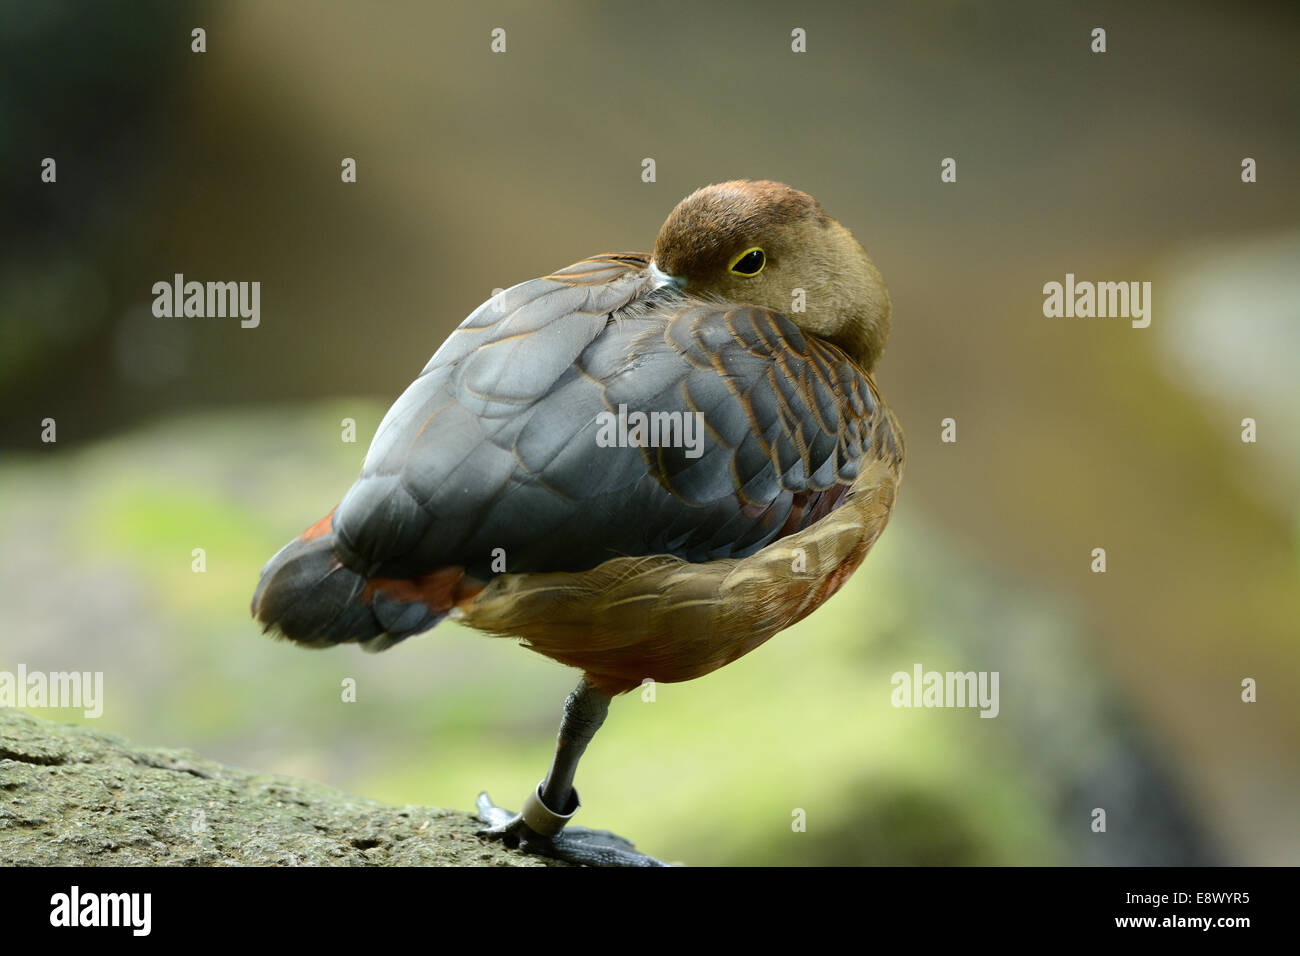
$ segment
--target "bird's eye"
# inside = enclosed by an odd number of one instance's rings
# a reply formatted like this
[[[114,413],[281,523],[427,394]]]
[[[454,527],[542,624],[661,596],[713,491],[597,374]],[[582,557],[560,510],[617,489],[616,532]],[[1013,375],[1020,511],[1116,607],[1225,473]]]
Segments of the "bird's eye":
[[[757,246],[744,251],[734,260],[729,268],[732,273],[747,277],[756,276],[765,266],[765,255],[762,249]]]

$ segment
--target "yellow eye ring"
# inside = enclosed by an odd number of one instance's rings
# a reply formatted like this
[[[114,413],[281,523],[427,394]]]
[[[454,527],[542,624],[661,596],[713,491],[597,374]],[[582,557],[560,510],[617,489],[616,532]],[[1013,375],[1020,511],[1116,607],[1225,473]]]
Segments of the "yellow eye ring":
[[[737,255],[732,261],[728,268],[731,273],[746,278],[751,278],[759,274],[766,265],[766,256],[761,247],[750,247]]]

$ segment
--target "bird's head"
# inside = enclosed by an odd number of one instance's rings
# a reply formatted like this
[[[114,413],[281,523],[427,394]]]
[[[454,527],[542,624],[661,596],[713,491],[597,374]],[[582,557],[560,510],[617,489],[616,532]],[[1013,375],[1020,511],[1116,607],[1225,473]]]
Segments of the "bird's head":
[[[663,225],[655,242],[652,266],[687,294],[765,307],[784,314],[806,332],[838,345],[869,373],[882,354],[891,326],[891,301],[880,276],[863,247],[809,195],[777,182],[739,180],[703,187],[680,202]]]

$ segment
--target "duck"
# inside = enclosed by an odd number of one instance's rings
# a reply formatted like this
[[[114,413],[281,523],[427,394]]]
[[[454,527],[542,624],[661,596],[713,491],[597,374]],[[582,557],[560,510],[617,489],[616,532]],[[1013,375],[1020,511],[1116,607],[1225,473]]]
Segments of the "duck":
[[[618,696],[647,684],[689,681],[728,665],[815,611],[845,584],[884,530],[894,509],[905,457],[903,431],[872,378],[891,331],[891,299],[863,245],[806,192],[772,181],[733,180],[699,188],[673,208],[649,252],[603,253],[500,291],[474,310],[451,334],[382,418],[356,481],[334,508],[275,554],[262,569],[250,610],[271,635],[314,649],[352,642],[376,653],[449,620],[520,644],[582,674],[563,706],[554,759],[545,777],[514,813],[478,794],[479,834],[513,849],[588,866],[661,866],[621,836],[569,824],[581,804],[574,782],[579,761]]]

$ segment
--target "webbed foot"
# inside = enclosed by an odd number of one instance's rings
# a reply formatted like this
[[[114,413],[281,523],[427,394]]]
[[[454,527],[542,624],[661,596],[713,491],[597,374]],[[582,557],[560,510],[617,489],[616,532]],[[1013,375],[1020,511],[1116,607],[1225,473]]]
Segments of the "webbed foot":
[[[586,866],[665,866],[670,865],[636,851],[633,842],[607,831],[565,826],[578,807],[575,793],[572,808],[568,814],[560,815],[547,808],[535,791],[525,803],[524,812],[515,813],[496,806],[485,791],[476,800],[479,820],[488,826],[478,834],[488,839],[498,840],[510,848]]]

